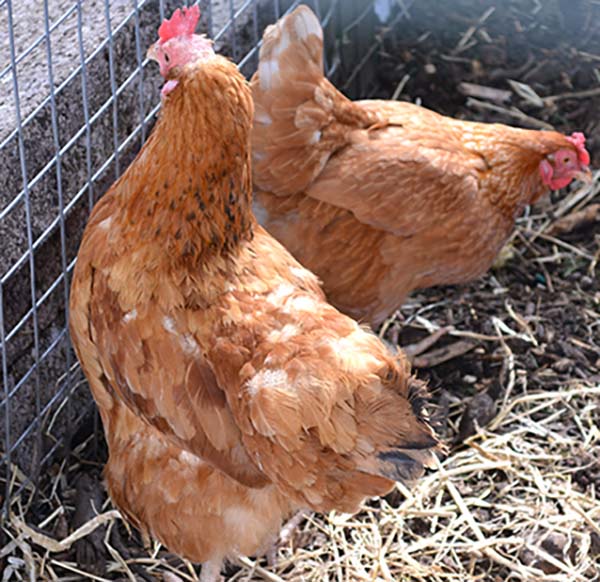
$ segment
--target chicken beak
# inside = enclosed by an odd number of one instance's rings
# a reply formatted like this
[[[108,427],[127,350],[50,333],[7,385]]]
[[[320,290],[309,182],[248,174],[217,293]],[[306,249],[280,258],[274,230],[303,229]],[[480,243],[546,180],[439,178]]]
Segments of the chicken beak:
[[[584,183],[588,184],[593,182],[593,175],[589,167],[583,166],[581,170],[574,174],[574,178]]]
[[[157,47],[157,43],[154,43],[149,47],[147,51],[147,55],[146,55],[148,59],[158,62]]]

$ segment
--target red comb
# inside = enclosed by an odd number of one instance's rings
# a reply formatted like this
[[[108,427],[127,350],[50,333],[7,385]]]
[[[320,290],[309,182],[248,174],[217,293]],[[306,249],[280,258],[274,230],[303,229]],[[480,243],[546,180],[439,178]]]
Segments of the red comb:
[[[576,148],[578,153],[578,158],[580,163],[587,166],[590,164],[590,156],[588,152],[585,148],[586,139],[583,133],[579,132],[575,132],[570,136],[566,139],[571,142]]]
[[[193,34],[197,25],[200,15],[200,10],[198,4],[189,8],[177,9],[173,14],[171,19],[165,19],[160,26],[158,31],[160,42],[163,43],[173,38],[180,36],[185,36]]]

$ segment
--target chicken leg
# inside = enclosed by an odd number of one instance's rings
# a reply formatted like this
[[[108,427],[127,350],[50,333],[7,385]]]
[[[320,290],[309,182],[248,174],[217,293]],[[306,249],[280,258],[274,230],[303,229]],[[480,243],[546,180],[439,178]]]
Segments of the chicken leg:
[[[267,552],[266,556],[269,567],[273,568],[277,563],[277,557],[278,549],[289,543],[289,542],[300,525],[310,514],[310,510],[304,509],[299,511],[288,520],[281,529],[277,539],[275,542]]]
[[[200,577],[200,582],[221,582],[225,579],[221,575],[221,571],[223,563],[222,560],[212,560],[203,563],[201,568]]]

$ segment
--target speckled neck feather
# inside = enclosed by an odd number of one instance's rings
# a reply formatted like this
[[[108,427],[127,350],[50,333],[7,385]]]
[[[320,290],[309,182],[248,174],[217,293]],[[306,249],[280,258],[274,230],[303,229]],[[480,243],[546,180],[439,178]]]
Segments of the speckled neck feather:
[[[179,85],[166,101],[154,131],[140,155],[139,161],[149,160],[147,164],[136,163],[123,175],[123,181],[139,189],[127,192],[123,203],[130,229],[140,229],[140,236],[158,241],[163,249],[174,259],[196,265],[206,254],[231,250],[238,242],[251,236],[252,216],[250,210],[251,180],[249,135],[253,113],[252,101],[247,83],[233,63],[217,55],[209,60],[188,65],[181,76]],[[143,180],[138,174],[141,168],[145,173]]]

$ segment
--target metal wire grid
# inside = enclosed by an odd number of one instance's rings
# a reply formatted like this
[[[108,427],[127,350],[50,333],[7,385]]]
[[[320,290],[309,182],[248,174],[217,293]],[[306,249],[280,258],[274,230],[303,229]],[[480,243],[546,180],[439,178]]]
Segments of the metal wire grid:
[[[3,392],[0,408],[4,410],[3,441],[4,454],[0,460],[0,474],[5,480],[5,508],[26,489],[34,491],[40,473],[71,434],[68,429],[77,425],[89,410],[91,402],[85,390],[74,407],[75,392],[84,384],[68,339],[68,298],[70,278],[75,262],[74,254],[83,225],[97,197],[126,166],[126,162],[144,142],[160,105],[157,90],[156,71],[146,70],[145,49],[154,38],[144,38],[142,20],[154,13],[154,35],[159,21],[156,17],[157,8],[161,21],[175,6],[171,0],[131,0],[131,10],[115,25],[111,20],[110,0],[104,0],[105,37],[86,55],[83,19],[83,0],[77,0],[54,21],[50,18],[49,0],[43,0],[43,32],[21,52],[17,52],[14,31],[14,0],[0,0],[0,19],[3,10],[7,16],[10,63],[0,69],[0,82],[11,81],[15,113],[15,128],[0,144],[0,153],[16,140],[22,187],[0,211],[0,224],[19,207],[24,209],[26,248],[0,277],[0,343]],[[300,4],[299,0],[205,0],[199,3],[203,9],[202,24],[219,48],[235,60],[243,72],[250,74],[256,66],[263,28]],[[20,64],[44,44],[49,92],[29,114],[22,115],[18,69]],[[74,15],[76,20],[78,62],[64,80],[56,85],[54,71],[53,32]],[[327,28],[351,4],[360,6],[343,30],[350,35],[373,11],[373,1],[306,0]],[[25,132],[49,108],[50,113],[51,155],[46,159],[36,160],[37,170],[31,170],[31,151],[26,146]],[[62,135],[57,100],[73,84],[80,84],[80,112],[84,122],[69,136]],[[36,232],[31,194],[54,173],[56,215]],[[90,81],[90,67],[101,54],[107,54],[110,95],[94,107]],[[85,145],[83,182],[74,194],[66,195],[65,178],[72,168],[66,168],[64,160],[82,141]],[[21,292],[29,297],[29,308],[9,322],[6,290],[18,276],[29,284]],[[118,77],[114,40],[131,29],[134,36],[134,49],[123,57],[135,63],[133,70],[121,81]],[[35,256],[49,245],[59,254],[59,273],[40,290],[40,265]],[[120,99],[136,85],[137,120],[124,137],[120,136]],[[93,136],[95,125],[110,115],[111,150],[99,163],[95,158]],[[30,364],[14,373],[15,358],[9,358],[10,344],[24,334],[30,334]],[[43,340],[39,314],[47,303],[57,306],[62,313],[49,339]],[[354,81],[380,43],[377,37],[345,79],[346,88]],[[337,74],[343,59],[340,51],[330,51],[327,69],[328,76]],[[66,222],[82,205],[85,211],[78,215],[77,242],[73,245]],[[395,19],[408,15],[409,1],[386,0],[401,5]],[[214,33],[217,8],[227,18]],[[15,430],[14,421],[17,414],[25,415],[23,428]],[[147,98],[148,91],[153,91],[151,104]],[[44,369],[45,362],[51,359],[54,363]],[[53,431],[59,424],[67,429]],[[154,90],[150,85],[154,77]]]

